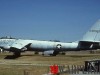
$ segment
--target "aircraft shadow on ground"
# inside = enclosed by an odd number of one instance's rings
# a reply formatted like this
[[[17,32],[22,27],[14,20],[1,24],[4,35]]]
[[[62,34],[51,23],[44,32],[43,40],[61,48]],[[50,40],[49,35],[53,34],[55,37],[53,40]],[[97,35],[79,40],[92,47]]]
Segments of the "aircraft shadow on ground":
[[[15,59],[19,57],[20,56],[8,55],[3,59]]]
[[[36,56],[34,55],[24,55],[18,56],[12,55],[8,55],[3,59],[14,59],[18,58],[22,56]]]

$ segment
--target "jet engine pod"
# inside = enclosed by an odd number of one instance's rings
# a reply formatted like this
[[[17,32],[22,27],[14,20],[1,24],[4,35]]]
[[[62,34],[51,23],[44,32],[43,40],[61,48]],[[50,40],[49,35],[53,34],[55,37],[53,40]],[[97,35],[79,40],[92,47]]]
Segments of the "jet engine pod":
[[[44,51],[43,54],[45,56],[56,56],[59,52],[54,50],[50,50],[48,51]]]
[[[10,46],[6,46],[2,48],[5,50],[9,50],[10,48]]]

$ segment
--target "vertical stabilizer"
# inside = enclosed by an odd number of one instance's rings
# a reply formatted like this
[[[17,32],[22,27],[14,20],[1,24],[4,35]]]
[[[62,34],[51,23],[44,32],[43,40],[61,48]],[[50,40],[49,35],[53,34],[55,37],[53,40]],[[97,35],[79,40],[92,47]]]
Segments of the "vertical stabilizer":
[[[83,37],[81,41],[90,41],[95,42],[96,41],[100,41],[100,18],[92,27]]]

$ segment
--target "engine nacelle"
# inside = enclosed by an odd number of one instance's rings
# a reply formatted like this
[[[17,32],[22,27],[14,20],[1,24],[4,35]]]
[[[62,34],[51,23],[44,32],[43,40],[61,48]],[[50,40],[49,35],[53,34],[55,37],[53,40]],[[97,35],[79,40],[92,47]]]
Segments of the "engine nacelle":
[[[9,50],[10,48],[10,46],[6,46],[2,48],[5,50]]]
[[[49,56],[47,55],[52,56],[56,56],[59,52],[58,51],[50,50],[48,51],[44,51],[43,54],[45,56]]]

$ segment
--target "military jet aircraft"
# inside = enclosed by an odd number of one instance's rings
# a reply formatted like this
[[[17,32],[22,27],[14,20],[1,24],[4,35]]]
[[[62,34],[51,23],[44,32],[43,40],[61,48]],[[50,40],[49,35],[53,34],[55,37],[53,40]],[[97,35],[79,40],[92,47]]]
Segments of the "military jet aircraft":
[[[98,20],[89,31],[85,34],[81,40],[69,43],[60,42],[58,41],[59,42],[51,41],[44,41],[34,40],[18,39],[4,38],[0,39],[0,48],[7,51],[13,52],[15,56],[20,56],[21,54],[21,52],[30,51],[44,52],[44,56],[46,53],[46,55],[50,55],[55,56],[60,52],[65,51],[74,51],[85,50],[100,49],[100,20]]]

